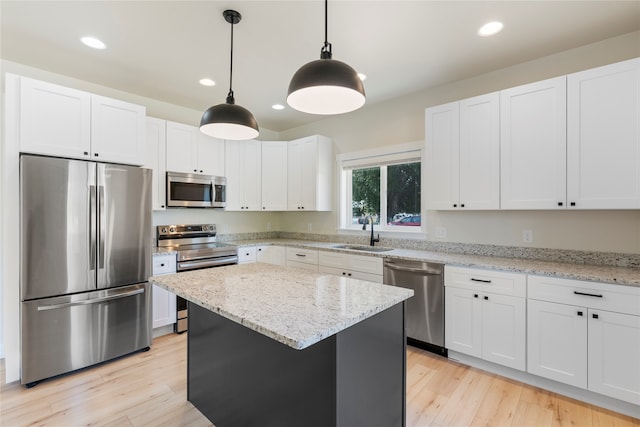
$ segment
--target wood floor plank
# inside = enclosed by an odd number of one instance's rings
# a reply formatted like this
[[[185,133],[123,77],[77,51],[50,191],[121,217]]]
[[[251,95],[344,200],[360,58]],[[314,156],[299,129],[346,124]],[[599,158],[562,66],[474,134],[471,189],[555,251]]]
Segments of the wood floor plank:
[[[0,361],[0,425],[13,427],[30,426],[72,427],[90,425],[126,427],[162,426],[167,427],[209,427],[213,425],[186,398],[187,335],[171,334],[155,339],[151,351],[138,353],[88,369],[45,381],[29,390],[16,383],[4,384],[4,361]],[[494,427],[552,427],[556,426],[587,427],[640,427],[640,420],[625,416],[472,368],[425,351],[409,347],[407,353],[407,427],[489,426]]]

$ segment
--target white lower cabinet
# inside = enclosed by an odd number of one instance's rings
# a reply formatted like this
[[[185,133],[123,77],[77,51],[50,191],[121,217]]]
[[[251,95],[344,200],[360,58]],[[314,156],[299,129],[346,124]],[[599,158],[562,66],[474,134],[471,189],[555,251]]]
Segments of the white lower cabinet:
[[[153,297],[153,304],[152,327],[157,328],[175,323],[176,319],[176,295],[164,289],[154,285],[152,293]],[[157,255],[153,257],[153,276],[158,275],[176,273],[176,254],[168,254],[166,255]]]
[[[247,246],[238,248],[238,264],[253,263],[257,261],[256,252],[256,246]]]
[[[536,276],[528,276],[528,372],[638,405],[640,405],[640,288]]]
[[[383,258],[377,257],[358,255],[324,251],[319,251],[318,262],[318,268],[319,272],[342,276],[379,283],[383,283]]]
[[[318,250],[307,249],[291,247],[286,247],[286,266],[300,268],[315,272],[318,272]]]
[[[282,246],[266,245],[261,245],[256,247],[256,258],[257,262],[261,262],[275,265],[286,266],[286,247]]]
[[[445,348],[519,370],[526,370],[526,276],[521,274],[446,266],[445,271]]]

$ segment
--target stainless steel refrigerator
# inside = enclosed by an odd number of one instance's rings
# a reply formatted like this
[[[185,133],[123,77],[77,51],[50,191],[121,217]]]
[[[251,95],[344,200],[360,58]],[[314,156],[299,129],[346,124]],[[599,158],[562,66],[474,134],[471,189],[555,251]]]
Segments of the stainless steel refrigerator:
[[[151,271],[151,170],[136,167],[27,155],[20,157],[20,199],[21,217],[20,230],[21,360],[21,383],[31,386],[43,379],[79,369],[149,347],[151,343],[151,289],[147,281]]]

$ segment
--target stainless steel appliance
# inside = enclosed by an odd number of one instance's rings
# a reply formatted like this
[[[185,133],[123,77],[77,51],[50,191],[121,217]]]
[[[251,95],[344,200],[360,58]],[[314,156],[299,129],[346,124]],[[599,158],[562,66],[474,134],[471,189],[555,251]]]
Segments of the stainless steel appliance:
[[[226,205],[226,178],[206,175],[180,173],[174,172],[167,172],[166,198],[168,207],[211,208],[224,208]]]
[[[157,246],[177,251],[177,271],[181,272],[198,269],[234,264],[238,263],[237,247],[233,245],[217,242],[217,229],[215,224],[196,224],[192,225],[162,225],[157,227]],[[176,296],[177,315],[175,333],[181,333],[186,331],[188,326],[188,313],[186,299]]]
[[[151,170],[136,167],[27,155],[22,155],[20,161],[21,261],[20,280],[21,312],[21,383],[31,386],[43,379],[85,367],[149,347],[151,343],[151,290],[147,281],[151,271]]]
[[[444,346],[444,283],[443,276],[444,268],[442,264],[409,260],[385,259],[384,263],[383,278],[384,283],[414,290],[414,296],[406,301],[406,314],[407,342],[418,347],[446,356],[447,352]]]

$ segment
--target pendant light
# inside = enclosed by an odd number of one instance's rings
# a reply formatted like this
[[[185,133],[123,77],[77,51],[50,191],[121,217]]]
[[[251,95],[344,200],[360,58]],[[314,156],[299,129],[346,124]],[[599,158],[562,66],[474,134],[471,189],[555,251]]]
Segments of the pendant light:
[[[365,96],[363,84],[356,71],[346,63],[332,59],[332,46],[327,40],[327,28],[328,0],[325,0],[325,40],[321,52],[321,59],[310,62],[301,67],[294,75],[291,80],[288,91],[287,103],[293,108],[306,113],[328,115],[346,113],[360,108],[365,102]]]
[[[229,92],[226,99],[226,103],[213,106],[206,110],[203,115],[200,124],[200,131],[207,135],[220,139],[233,140],[245,140],[252,139],[258,136],[259,132],[258,125],[254,117],[250,111],[236,104],[232,87],[233,61],[233,26],[241,21],[241,15],[237,11],[231,10],[225,10],[222,15],[226,21],[231,24],[231,47],[230,76],[230,85]]]

